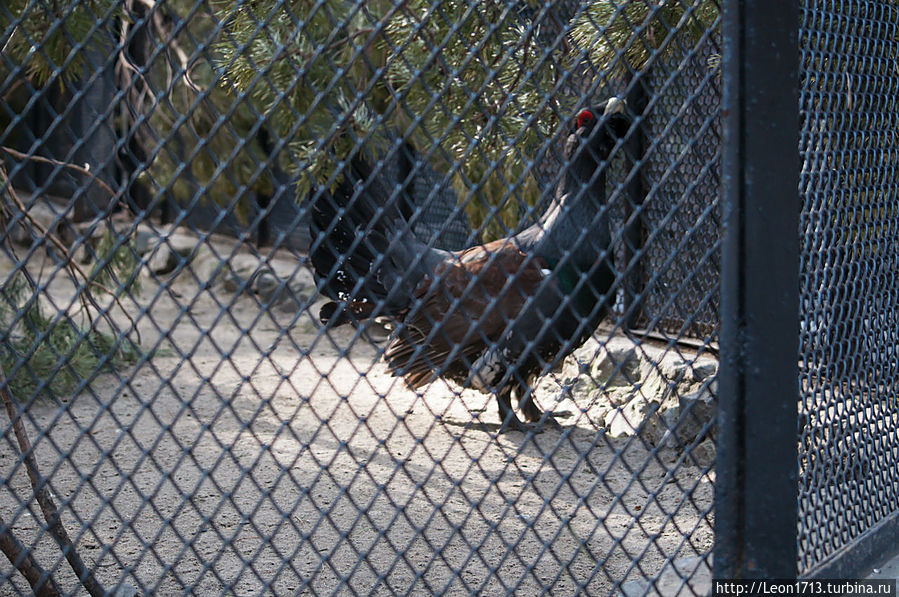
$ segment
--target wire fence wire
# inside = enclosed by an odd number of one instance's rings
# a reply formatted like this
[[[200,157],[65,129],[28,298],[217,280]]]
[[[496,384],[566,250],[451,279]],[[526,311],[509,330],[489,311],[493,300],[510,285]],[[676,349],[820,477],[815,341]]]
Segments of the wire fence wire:
[[[897,236],[895,198],[896,129],[899,117],[895,96],[899,85],[894,59],[899,41],[899,15],[894,5],[874,2],[852,3],[815,2],[803,4],[800,37],[801,61],[801,153],[804,165],[801,182],[801,249],[800,412],[803,424],[800,430],[800,572],[812,571],[848,549],[896,511],[897,469],[896,342],[896,275]]]
[[[709,591],[717,364],[720,7],[709,0],[651,3],[601,0],[585,3],[359,1],[222,3],[185,0],[161,2],[95,0],[63,4],[8,2],[0,6],[0,247],[0,394],[7,412],[0,448],[1,593],[243,594],[644,593],[654,588],[703,594]]]

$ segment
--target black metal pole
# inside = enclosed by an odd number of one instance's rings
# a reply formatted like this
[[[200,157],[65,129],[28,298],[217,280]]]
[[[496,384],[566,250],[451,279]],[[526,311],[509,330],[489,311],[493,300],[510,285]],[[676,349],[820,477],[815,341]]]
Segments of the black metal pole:
[[[724,139],[722,172],[723,234],[721,306],[721,359],[719,381],[719,438],[715,505],[716,511],[715,578],[794,578],[797,573],[797,468],[799,211],[798,94],[798,6],[793,2],[730,0],[724,1],[724,85],[723,108]]]
[[[644,229],[642,211],[642,205],[646,193],[642,165],[645,158],[645,130],[641,118],[639,128],[633,132],[626,149],[628,159],[627,168],[633,170],[631,180],[627,186],[624,214],[625,219],[624,244],[624,263],[631,266],[625,282],[625,311],[628,315],[626,321],[627,327],[632,330],[639,327],[643,312],[643,304],[638,298],[645,290],[643,266],[639,256],[643,254]],[[646,87],[649,75],[644,73],[637,76],[635,81],[630,84],[627,102],[632,115],[643,115],[648,100]]]

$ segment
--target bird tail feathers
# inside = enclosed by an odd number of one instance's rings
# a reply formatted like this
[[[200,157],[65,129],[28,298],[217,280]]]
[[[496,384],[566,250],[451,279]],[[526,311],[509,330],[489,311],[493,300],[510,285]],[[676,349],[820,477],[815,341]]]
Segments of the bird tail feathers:
[[[368,319],[378,310],[381,315],[391,315],[407,306],[410,297],[399,291],[408,270],[411,257],[415,254],[415,240],[406,221],[397,205],[398,195],[389,191],[363,158],[355,155],[347,164],[342,179],[330,195],[322,195],[314,201],[311,210],[312,244],[310,258],[320,290],[336,302],[324,306],[319,317],[326,322],[332,319],[335,324]]]

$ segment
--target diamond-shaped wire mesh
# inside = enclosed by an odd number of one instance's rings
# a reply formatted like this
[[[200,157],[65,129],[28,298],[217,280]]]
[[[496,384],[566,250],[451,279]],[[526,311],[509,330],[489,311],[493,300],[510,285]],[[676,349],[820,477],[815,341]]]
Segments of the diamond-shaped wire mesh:
[[[897,305],[896,279],[897,217],[895,204],[899,78],[895,60],[899,46],[899,13],[893,4],[876,2],[839,3],[817,2],[803,4],[800,35],[801,65],[801,153],[804,165],[801,181],[801,328],[800,333],[801,413],[799,571],[810,571],[856,541],[896,509],[899,410],[895,401]]]
[[[707,593],[712,542],[717,353],[720,8],[710,0],[653,3],[600,0],[584,3],[406,1],[226,2],[88,0],[64,4],[13,2],[0,5],[0,247],[0,393],[7,411],[0,448],[0,533],[4,550],[0,594],[29,594],[29,583],[51,583],[62,593],[88,592],[238,594],[644,593],[653,587]]]

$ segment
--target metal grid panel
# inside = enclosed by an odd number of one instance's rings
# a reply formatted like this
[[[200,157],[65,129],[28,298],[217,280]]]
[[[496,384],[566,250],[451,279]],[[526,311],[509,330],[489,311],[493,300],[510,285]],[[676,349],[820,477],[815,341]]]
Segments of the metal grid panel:
[[[651,105],[646,114],[647,120],[645,135],[649,146],[646,153],[645,186],[650,190],[643,202],[643,232],[646,255],[641,261],[645,296],[641,305],[643,326],[672,334],[708,338],[717,330],[718,305],[720,234],[719,184],[720,178],[720,72],[717,66],[721,58],[719,45],[710,32],[704,43],[697,45],[685,59],[672,64],[661,64],[652,80]]]
[[[805,2],[801,28],[802,208],[801,310],[800,354],[801,360],[800,571],[807,572],[826,561],[896,510],[899,497],[899,410],[895,401],[897,306],[897,267],[899,223],[896,204],[899,164],[897,144],[899,78],[894,67],[899,47],[899,14],[893,4],[878,2]]]
[[[0,197],[2,208],[0,394],[8,408],[0,451],[0,534],[17,541],[22,559],[0,566],[4,594],[29,594],[26,564],[49,573],[61,593],[118,589],[124,594],[219,593],[405,594],[459,592],[643,593],[655,585],[706,593],[711,543],[717,360],[708,348],[716,328],[706,309],[715,303],[715,284],[688,287],[658,282],[691,260],[695,279],[715,270],[716,236],[699,232],[714,221],[715,193],[689,194],[715,185],[717,112],[714,66],[680,67],[704,61],[719,20],[713,2],[552,4],[367,2],[269,3],[97,2],[59,8],[13,3],[0,7],[4,52],[0,69]],[[661,139],[645,160],[619,141],[579,193],[604,194],[645,221],[647,246],[630,246],[632,262],[616,263],[606,296],[614,296],[643,259],[659,314],[649,331],[667,331],[667,342],[628,337],[625,314],[610,314],[597,332],[590,312],[581,347],[540,353],[536,375],[520,388],[561,422],[521,431],[504,429],[493,395],[441,379],[412,391],[391,374],[383,359],[408,320],[387,310],[395,295],[370,303],[393,317],[397,332],[367,320],[356,327],[321,323],[319,311],[333,293],[340,268],[314,276],[309,251],[331,251],[335,263],[368,250],[384,262],[413,231],[419,256],[509,234],[537,220],[576,158],[561,154],[581,110],[640,87],[666,94],[643,120],[631,106],[626,135]],[[624,50],[642,47],[660,74],[596,60],[605,42]],[[685,156],[674,172],[654,170],[661,154]],[[648,203],[634,204],[629,181],[642,178]],[[310,228],[311,218],[336,204],[340,217]],[[338,239],[339,218],[370,233]],[[62,556],[54,508],[74,547]],[[353,215],[353,205],[373,196],[380,211]],[[400,231],[386,244],[377,236],[386,217]],[[602,214],[570,247],[593,242]],[[612,218],[610,243],[622,246],[627,234]],[[679,226],[679,237],[652,231],[661,222]],[[506,270],[511,289],[521,287],[524,274]],[[420,266],[406,261],[397,288]],[[700,333],[699,350],[678,342]],[[355,292],[362,293],[375,276],[361,276]],[[512,380],[529,372],[512,366]],[[491,137],[506,146],[491,152]]]

